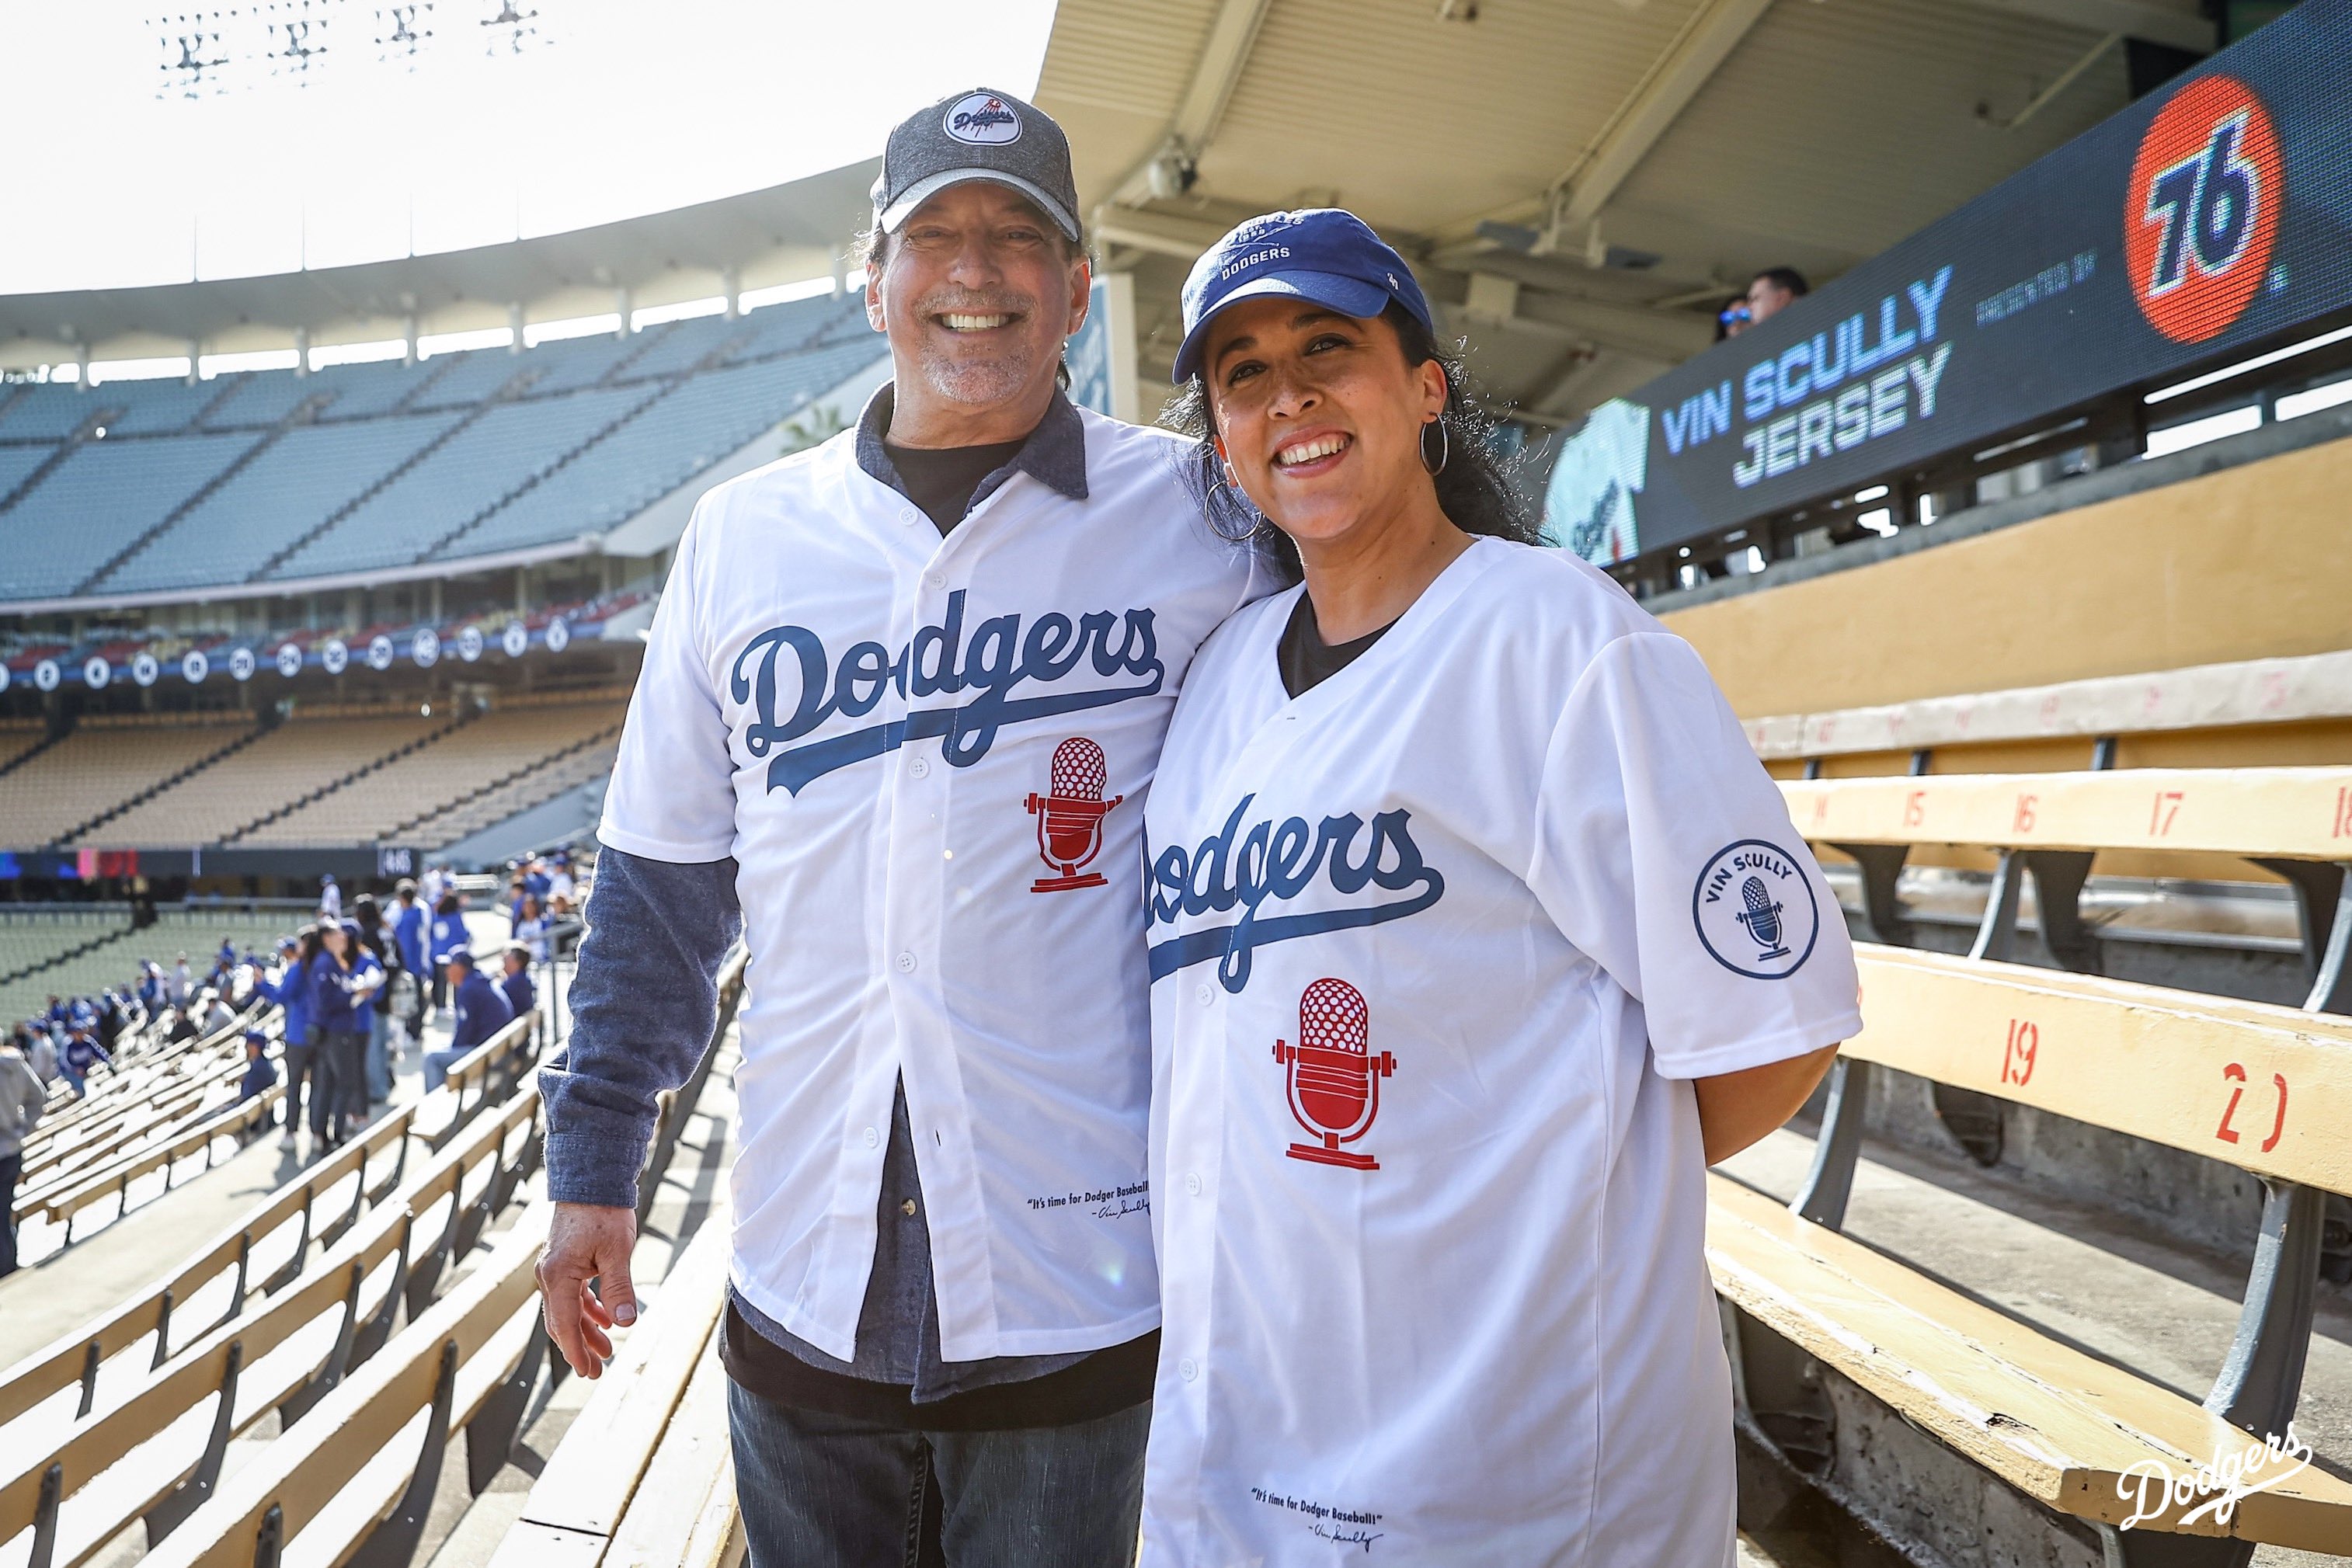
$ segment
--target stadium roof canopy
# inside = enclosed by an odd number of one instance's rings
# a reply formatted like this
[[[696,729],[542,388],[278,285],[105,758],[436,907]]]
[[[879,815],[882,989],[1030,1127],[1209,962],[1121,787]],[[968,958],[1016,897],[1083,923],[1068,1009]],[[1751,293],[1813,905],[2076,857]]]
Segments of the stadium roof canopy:
[[[186,355],[193,340],[207,355],[291,349],[302,330],[314,347],[508,327],[518,305],[530,323],[614,312],[620,289],[638,309],[821,277],[835,267],[851,238],[868,223],[877,158],[767,189],[566,233],[433,255],[295,273],[135,287],[0,296],[0,367],[19,368],[71,361]]]
[[[2215,28],[2192,0],[1061,0],[1037,96],[1071,131],[1081,193],[1112,267],[1136,271],[1142,378],[1163,381],[1175,346],[1178,288],[1190,260],[1237,219],[1277,206],[1352,206],[1414,257],[1430,292],[1472,338],[1483,382],[1545,423],[1571,418],[1709,344],[1715,309],[1761,267],[1792,264],[1820,281],[1893,244],[2123,107],[2137,85],[2216,47]]]

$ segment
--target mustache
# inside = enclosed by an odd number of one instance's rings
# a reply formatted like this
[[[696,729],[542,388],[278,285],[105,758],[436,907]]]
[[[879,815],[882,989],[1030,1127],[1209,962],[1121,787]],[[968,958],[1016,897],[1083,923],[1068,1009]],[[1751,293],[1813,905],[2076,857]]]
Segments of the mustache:
[[[1034,314],[1037,304],[1032,297],[1012,290],[977,290],[957,287],[946,287],[930,291],[919,298],[915,308],[924,317],[943,314]]]

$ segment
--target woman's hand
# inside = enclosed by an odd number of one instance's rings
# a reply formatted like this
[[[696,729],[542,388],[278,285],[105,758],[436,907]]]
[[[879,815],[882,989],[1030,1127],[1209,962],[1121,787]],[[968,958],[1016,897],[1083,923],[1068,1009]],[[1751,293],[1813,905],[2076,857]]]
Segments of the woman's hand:
[[[1810,1096],[1833,1062],[1838,1048],[1833,1045],[1805,1055],[1695,1081],[1706,1164],[1713,1166],[1747,1148],[1786,1123]]]

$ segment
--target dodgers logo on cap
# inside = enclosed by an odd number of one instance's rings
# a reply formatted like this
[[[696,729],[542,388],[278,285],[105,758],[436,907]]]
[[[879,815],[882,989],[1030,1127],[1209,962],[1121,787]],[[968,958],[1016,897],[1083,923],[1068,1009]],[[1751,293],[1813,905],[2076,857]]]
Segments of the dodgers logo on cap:
[[[941,124],[948,136],[971,145],[1003,145],[1018,141],[1022,129],[1018,116],[1000,97],[985,91],[968,95],[950,106]]]
[[[1693,912],[1698,937],[1711,956],[1735,973],[1759,979],[1780,979],[1793,974],[1809,957],[1819,932],[1820,912],[1811,884],[1797,857],[1763,840],[1742,840],[1720,849],[1702,869],[1694,891]]]

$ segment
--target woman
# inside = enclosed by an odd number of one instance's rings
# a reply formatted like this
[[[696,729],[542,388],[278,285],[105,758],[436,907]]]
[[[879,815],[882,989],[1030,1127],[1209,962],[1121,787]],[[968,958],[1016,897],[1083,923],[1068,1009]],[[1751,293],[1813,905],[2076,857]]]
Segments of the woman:
[[[540,900],[534,895],[525,894],[517,917],[512,923],[511,938],[525,946],[532,962],[541,964],[548,962],[547,935],[551,925],[541,911]]]
[[[371,1001],[383,979],[383,970],[362,946],[358,923],[347,920],[320,927],[323,954],[314,964],[311,1002],[313,1026],[318,1040],[318,1085],[313,1097],[311,1127],[320,1151],[337,1147],[367,1119],[368,1099],[364,1072]]]
[[[1205,643],[1187,677],[1147,810],[1154,1061],[1151,1171],[1164,1323],[1146,1485],[1145,1564],[1328,1563],[1339,1551],[1407,1563],[1722,1568],[1733,1545],[1732,1392],[1702,1247],[1706,1166],[1763,1135],[1799,1106],[1857,1021],[1855,973],[1836,904],[1703,664],[1601,574],[1532,538],[1407,264],[1351,215],[1322,210],[1245,223],[1198,263],[1186,287],[1175,420],[1194,438],[1204,505],[1223,529],[1254,534],[1305,580],[1236,613]]]
[[[293,938],[280,939],[281,964],[277,979],[257,977],[256,993],[281,1008],[287,1086],[281,1103],[283,1128],[279,1146],[282,1151],[297,1152],[307,1085],[315,1108],[319,1085],[314,1039],[310,1028],[313,967],[322,948],[319,926],[306,924]]]

